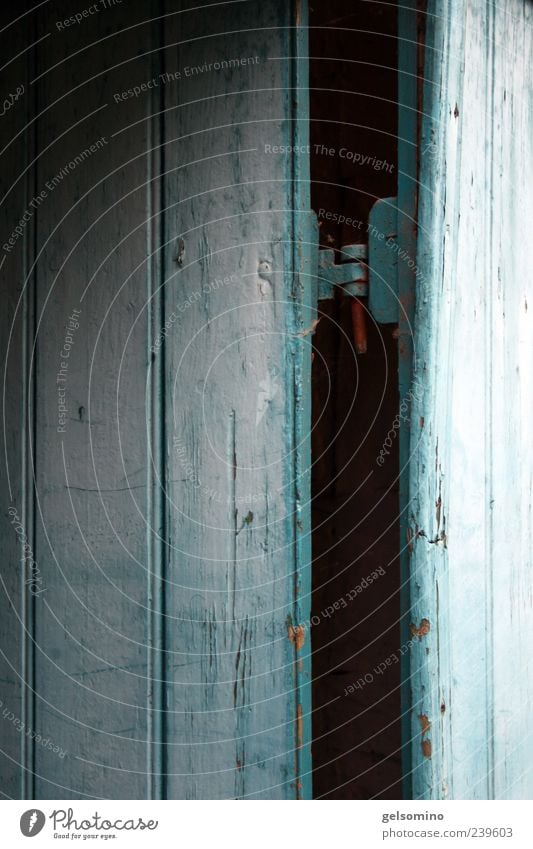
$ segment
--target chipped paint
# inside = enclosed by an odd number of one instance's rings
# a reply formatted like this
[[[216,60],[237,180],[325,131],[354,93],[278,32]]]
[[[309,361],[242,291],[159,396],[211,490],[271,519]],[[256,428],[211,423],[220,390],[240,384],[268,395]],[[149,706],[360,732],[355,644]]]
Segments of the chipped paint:
[[[296,743],[297,749],[301,749],[303,745],[303,714],[302,705],[298,703],[297,707],[296,720]]]
[[[442,500],[440,494],[439,495],[436,502],[436,515],[437,531],[440,526],[441,512],[442,504]]]
[[[315,332],[316,328],[321,320],[321,317],[313,320],[309,326],[297,334],[298,337],[305,337]]]
[[[421,641],[430,631],[430,624],[429,619],[423,618],[420,623],[418,627],[413,623],[410,624],[410,632],[413,637],[418,637]]]
[[[288,624],[288,636],[291,643],[295,646],[296,652],[299,652],[302,648],[305,642],[305,630],[304,626],[300,625],[293,626],[292,624]]]
[[[256,415],[255,423],[257,427],[263,419],[274,399],[280,390],[281,386],[277,373],[269,373],[264,379],[259,382],[259,390],[257,394]]]
[[[30,633],[13,624],[12,610],[0,605],[0,631],[12,641],[12,659],[28,663],[29,672],[2,697],[73,753],[78,747],[77,727],[45,711],[61,686],[62,704],[76,720],[84,717],[78,682],[92,675],[91,651],[103,646],[114,670],[113,687],[93,703],[96,726],[120,731],[113,738],[88,730],[84,747],[99,764],[129,764],[128,770],[98,769],[74,756],[62,763],[64,783],[73,792],[108,798],[227,798],[311,796],[310,640],[294,629],[292,644],[286,638],[285,616],[290,609],[295,623],[309,621],[310,596],[309,385],[311,340],[295,338],[298,331],[311,325],[311,276],[296,274],[296,245],[310,246],[298,212],[310,209],[310,184],[303,160],[239,152],[253,146],[253,119],[275,114],[279,120],[268,125],[268,142],[307,147],[306,3],[297,8],[301,34],[294,34],[295,6],[279,1],[233,4],[235,55],[262,57],[246,71],[246,86],[256,92],[252,99],[223,96],[243,86],[240,71],[217,75],[217,95],[183,107],[183,85],[166,86],[150,102],[134,98],[127,107],[143,139],[151,140],[149,156],[131,161],[126,178],[121,170],[124,146],[109,146],[108,163],[117,185],[95,183],[91,196],[96,223],[79,246],[81,272],[56,280],[53,310],[42,309],[49,286],[64,258],[64,239],[52,240],[41,270],[43,287],[30,286],[13,339],[16,349],[31,355],[37,315],[41,315],[34,391],[10,375],[13,405],[7,429],[14,469],[22,468],[18,446],[36,446],[36,476],[21,502],[50,595],[61,595],[61,576],[52,561],[42,528],[48,527],[59,549],[68,541],[71,556],[65,563],[77,582],[76,563],[85,565],[87,550],[72,538],[73,508],[97,560],[112,562],[110,574],[83,568],[79,603],[101,598],[103,622],[67,604],[60,620],[72,640],[41,610],[38,620],[39,639],[59,664],[44,675]],[[100,255],[113,257],[113,273],[124,278],[105,326],[84,322],[76,357],[76,385],[72,386],[72,426],[67,440],[48,438],[52,417],[48,402],[57,376],[57,341],[54,329],[61,309],[83,293]],[[2,788],[12,797],[45,798],[55,769],[52,758],[11,729],[5,751],[20,753],[20,763],[2,764]],[[166,19],[164,39],[181,45],[163,60],[169,73],[204,63],[205,43],[193,37],[202,26],[201,11],[178,19]],[[25,263],[59,222],[66,200],[84,195],[92,175],[84,167],[57,188],[57,203],[41,207]],[[159,28],[134,29],[130,41],[146,80],[162,60]],[[86,127],[75,125],[62,145],[45,149],[38,168],[51,175],[87,144]],[[89,112],[129,85],[126,65],[84,94]],[[117,213],[100,222],[99,214],[121,187],[150,185],[154,175],[162,175],[157,191],[142,192],[132,205],[126,192]],[[40,104],[56,101],[66,80],[49,74],[28,104],[28,121]],[[104,19],[95,21],[95,66],[109,68],[114,52]],[[107,314],[109,287],[87,287],[88,307],[95,318]],[[64,131],[56,109],[39,118],[39,135],[52,138]],[[62,45],[50,38],[39,44],[39,64],[56,66]],[[7,301],[17,304],[22,277],[13,251]],[[104,415],[114,398],[127,469],[112,439],[115,418]],[[227,29],[227,7],[210,8],[210,25],[216,33]],[[8,222],[39,175],[34,171],[5,213]],[[103,510],[86,509],[96,467]],[[30,430],[21,432],[19,412],[31,398]],[[124,344],[124,392],[117,390],[117,365]],[[22,580],[14,574],[14,610],[21,607]],[[109,522],[128,538],[124,550],[109,534]],[[223,157],[212,133],[198,130],[221,125]],[[6,539],[6,559],[16,564],[19,551]],[[66,72],[70,84],[84,69],[73,63]],[[42,702],[33,698],[33,673],[41,683]],[[86,424],[95,429],[92,450],[88,454]],[[28,145],[24,143],[12,160],[18,166]],[[36,523],[36,496],[46,524]],[[73,481],[61,481],[64,459]],[[180,316],[172,332],[164,319]],[[90,409],[85,399],[94,374]],[[299,91],[297,108],[287,91]],[[131,228],[140,238],[123,241]],[[0,328],[3,343],[10,314]],[[96,336],[99,356],[90,360]],[[12,494],[19,499],[21,473]],[[120,702],[120,729],[113,709]],[[293,280],[301,284],[291,300]],[[131,335],[129,314],[137,317]]]
[[[418,714],[418,719],[420,724],[422,737],[421,744],[422,752],[424,758],[431,758],[432,750],[431,741],[425,738],[431,728],[431,722],[426,714]]]
[[[421,726],[422,734],[425,735],[430,730],[431,724],[426,714],[420,714],[418,717]]]
[[[432,755],[432,748],[431,741],[427,740],[423,740],[421,744],[422,752],[424,757],[429,759]]]
[[[531,545],[531,471],[533,460],[530,420],[531,372],[527,340],[532,338],[532,311],[525,312],[524,298],[532,298],[530,222],[533,216],[532,193],[513,192],[513,186],[531,184],[531,165],[524,156],[533,128],[528,96],[532,54],[531,5],[515,0],[495,5],[457,0],[452,14],[445,0],[430,0],[427,17],[420,151],[417,306],[414,324],[415,378],[420,389],[413,407],[414,422],[424,416],[428,426],[413,433],[410,445],[410,520],[426,530],[429,539],[415,542],[410,575],[410,619],[415,640],[409,684],[416,713],[411,715],[413,799],[529,799],[533,793],[531,715],[522,709],[533,697],[533,668],[527,657],[533,643]],[[422,712],[432,719],[431,741],[420,737]],[[425,635],[421,617],[431,622],[432,634]],[[520,63],[508,45],[520,44]]]

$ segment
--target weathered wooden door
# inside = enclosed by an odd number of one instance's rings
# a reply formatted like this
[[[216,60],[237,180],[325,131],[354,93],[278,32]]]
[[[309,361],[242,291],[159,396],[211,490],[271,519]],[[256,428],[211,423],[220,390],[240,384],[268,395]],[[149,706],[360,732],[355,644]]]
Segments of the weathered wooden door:
[[[24,91],[3,117],[2,274],[5,297],[2,324],[4,434],[1,531],[2,793],[13,798],[301,798],[310,795],[309,649],[296,625],[308,617],[310,554],[309,468],[310,278],[306,264],[309,190],[306,160],[290,151],[307,143],[306,67],[304,3],[275,0],[209,4],[117,3],[77,20],[68,1],[63,0],[31,9],[15,24],[19,4],[3,4],[3,56],[9,58],[5,92]]]
[[[515,0],[494,4],[472,1],[430,2],[427,17],[425,81],[422,123],[415,356],[410,505],[411,596],[414,642],[411,673],[413,798],[487,799],[498,798],[530,799],[533,793],[532,754],[532,716],[533,672],[530,656],[533,643],[531,490],[532,304],[531,264],[532,180],[532,5]]]

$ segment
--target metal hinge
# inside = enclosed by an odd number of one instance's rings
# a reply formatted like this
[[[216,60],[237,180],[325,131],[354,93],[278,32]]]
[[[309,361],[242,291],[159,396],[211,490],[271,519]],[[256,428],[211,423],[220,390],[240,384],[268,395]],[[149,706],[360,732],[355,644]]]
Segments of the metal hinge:
[[[363,305],[358,298],[368,296],[367,244],[356,244],[344,246],[340,252],[341,263],[335,263],[335,251],[330,249],[319,250],[318,289],[318,300],[326,300],[334,298],[335,288],[339,288],[344,295],[351,297],[353,343],[358,354],[366,353],[367,345],[366,323]]]
[[[332,299],[334,295],[334,290],[338,287],[342,289],[343,293],[358,297],[366,297],[368,293],[367,258],[368,248],[366,244],[345,245],[340,252],[340,263],[335,262],[336,252],[332,249],[320,249],[319,254],[318,287],[318,300]]]
[[[397,197],[378,200],[371,209],[367,228],[368,242],[343,246],[340,251],[320,249],[318,261],[318,301],[333,299],[336,287],[345,295],[352,298],[352,323],[354,344],[358,353],[366,353],[366,337],[365,310],[369,311],[378,323],[397,323],[399,315],[397,269],[399,251],[397,241]],[[369,298],[365,306],[360,302],[359,298]]]

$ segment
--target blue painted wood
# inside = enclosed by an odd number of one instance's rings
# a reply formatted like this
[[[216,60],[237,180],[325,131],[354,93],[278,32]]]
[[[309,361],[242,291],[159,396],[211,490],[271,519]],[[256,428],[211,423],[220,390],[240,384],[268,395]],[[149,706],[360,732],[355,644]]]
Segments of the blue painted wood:
[[[413,706],[411,718],[414,798],[529,799],[533,793],[531,704],[533,677],[529,656],[533,641],[531,492],[532,448],[530,432],[532,377],[531,191],[532,178],[531,5],[510,0],[494,5],[477,2],[433,0],[428,9],[423,121],[422,126],[415,363],[415,400],[412,420],[411,507],[412,680]]]
[[[30,639],[35,640],[35,729],[67,751],[64,759],[37,742],[34,746],[33,798],[143,798],[154,793],[150,767],[153,757],[153,563],[149,549],[151,528],[160,524],[155,510],[151,442],[152,387],[148,370],[153,319],[150,297],[153,284],[150,257],[152,236],[146,213],[152,209],[150,175],[151,126],[146,122],[147,100],[131,96],[121,110],[114,95],[152,77],[150,58],[135,59],[150,47],[150,26],[141,23],[146,13],[116,7],[60,34],[53,23],[71,14],[70,4],[64,1],[38,13],[39,34],[56,31],[38,47],[39,78],[34,85],[37,109],[43,111],[37,124],[36,148],[40,155],[33,169],[35,190],[48,192],[36,218],[37,277],[36,296],[37,323],[33,365],[36,393],[31,408],[37,431],[32,463],[36,495],[35,550],[47,592],[35,604],[35,624]],[[59,389],[64,391],[66,414],[61,417]],[[126,18],[132,31],[119,37]],[[83,51],[77,61],[68,57],[77,50]],[[123,132],[129,122],[136,122],[134,130]]]
[[[336,255],[334,249],[320,249],[318,256],[318,268],[317,272],[318,284],[318,300],[334,299],[336,288],[341,288],[344,293],[348,292],[353,295],[359,297],[367,296],[368,292],[366,259],[367,245],[358,245],[344,246],[340,255],[342,260],[335,263]],[[363,262],[351,262],[350,259],[358,257]]]
[[[22,235],[23,249],[8,255],[3,247],[0,256],[2,291],[2,308],[0,318],[0,354],[2,365],[2,405],[3,409],[0,532],[0,680],[1,684],[0,725],[0,790],[2,798],[25,798],[31,787],[32,749],[31,740],[23,730],[33,726],[32,689],[32,648],[24,638],[24,629],[32,626],[34,594],[40,587],[31,581],[36,575],[33,565],[33,502],[28,457],[33,435],[32,426],[20,427],[26,421],[31,388],[27,378],[34,310],[33,280],[24,288],[23,283],[31,263],[33,248],[33,224],[30,220]],[[13,208],[25,211],[33,195],[31,178],[22,178],[15,187],[13,181],[29,164],[33,147],[33,134],[23,132],[34,105],[28,88],[34,66],[22,52],[26,44],[26,33],[20,28],[9,27],[0,35],[3,57],[15,57],[2,70],[2,130],[0,184],[0,213],[2,244],[9,237],[20,216],[14,221]],[[0,11],[0,28],[8,27],[10,15],[4,6]],[[7,146],[11,139],[22,133],[21,142]]]
[[[295,479],[294,496],[296,509],[293,534],[296,541],[295,579],[293,592],[294,616],[300,628],[292,632],[293,645],[297,725],[296,746],[296,788],[288,797],[307,800],[312,799],[312,651],[309,624],[311,610],[312,568],[311,481],[312,334],[308,331],[316,326],[317,310],[315,271],[319,247],[319,233],[316,215],[311,211],[309,146],[310,142],[308,0],[295,0],[289,22],[291,29],[290,67],[294,94],[291,117],[294,178],[292,182],[292,204],[296,217],[293,227],[295,248],[292,263],[294,309],[287,319],[292,326],[293,347],[291,352],[296,368],[294,380],[294,475]],[[291,379],[287,374],[288,388]]]
[[[168,462],[168,566],[166,586],[167,784],[170,798],[298,798],[310,796],[310,651],[308,631],[310,579],[309,445],[311,278],[299,269],[307,264],[309,194],[308,160],[275,150],[277,146],[307,143],[305,65],[299,68],[285,58],[296,53],[302,36],[294,24],[304,25],[303,8],[280,2],[237,4],[229,21],[226,7],[168,20],[166,34],[177,47],[166,55],[168,73],[236,57],[255,60],[238,70],[197,74],[165,88],[165,228],[165,317],[173,324],[157,357],[164,349],[168,416],[165,425]]]
[[[34,196],[65,168],[24,233],[24,250],[6,257],[8,308],[1,321],[4,350],[13,318],[8,377],[12,400],[6,419],[12,498],[35,555],[44,593],[30,599],[17,563],[20,551],[9,516],[3,516],[8,568],[2,571],[2,643],[13,633],[2,669],[5,703],[64,756],[8,724],[1,771],[6,795],[29,798],[307,798],[311,797],[310,606],[310,377],[317,235],[309,207],[307,58],[305,3],[249,2],[198,9],[153,7],[155,20],[128,8],[128,35],[121,34],[125,6],[97,15],[58,38],[55,23],[72,12],[66,0],[35,15],[36,36],[55,31],[36,50],[32,96],[10,125],[13,133],[32,121],[24,146],[11,148],[9,168],[17,175],[28,164],[28,175],[4,210],[3,227],[9,233]],[[268,144],[302,148],[301,155],[267,149]],[[60,416],[58,386],[65,395],[66,415]],[[158,81],[136,95],[132,87]],[[79,49],[83,62],[67,58]]]
[[[412,704],[410,658],[409,652],[402,650],[409,640],[410,582],[410,569],[408,545],[410,492],[409,487],[410,440],[412,417],[412,394],[413,324],[415,301],[416,278],[415,274],[417,199],[418,111],[417,56],[418,51],[417,28],[417,0],[407,0],[398,6],[398,188],[397,246],[399,260],[397,266],[398,298],[398,379],[400,419],[399,442],[399,462],[400,592],[401,677],[402,681],[401,700],[403,792],[406,799],[412,796],[410,732],[409,716]]]
[[[66,164],[68,173],[48,194],[25,238],[27,264],[37,259],[37,279],[15,254],[5,260],[10,303],[2,327],[5,345],[25,272],[29,279],[10,341],[19,376],[30,372],[33,383],[15,382],[7,434],[13,501],[36,556],[44,593],[30,599],[17,563],[20,551],[9,518],[4,528],[8,569],[3,573],[2,634],[15,633],[2,668],[7,706],[66,754],[61,756],[8,724],[2,771],[6,795],[40,798],[309,798],[311,794],[310,640],[306,627],[310,606],[310,372],[317,236],[310,213],[308,160],[265,150],[265,144],[308,144],[307,70],[306,29],[305,4],[249,3],[214,6],[208,13],[180,8],[151,23],[128,16],[131,34],[118,40],[121,10],[94,17],[87,28],[75,27],[66,39],[44,39],[36,57],[40,75],[25,106],[30,119],[46,104],[32,148],[41,152],[33,165],[27,148],[12,148],[10,161],[15,174],[30,165],[27,186],[6,209],[4,228]],[[37,36],[69,16],[68,3],[55,4],[37,16]],[[95,84],[88,86],[86,63],[69,64],[68,55],[92,42]],[[101,136],[105,142],[71,168],[67,164]],[[126,92],[155,78],[159,82],[140,97]],[[67,414],[59,423],[58,386],[65,391]],[[28,443],[20,441],[20,410],[29,434]],[[163,56],[156,51],[163,37],[170,46]],[[20,114],[12,124],[13,132],[24,126]]]
[[[368,225],[368,278],[369,282],[368,309],[378,323],[399,323],[398,276],[398,221],[397,197],[379,199],[370,210]]]

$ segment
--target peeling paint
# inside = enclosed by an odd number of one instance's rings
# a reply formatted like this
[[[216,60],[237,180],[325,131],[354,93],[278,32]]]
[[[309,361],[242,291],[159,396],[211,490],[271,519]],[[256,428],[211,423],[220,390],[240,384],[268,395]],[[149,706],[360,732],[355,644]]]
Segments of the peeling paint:
[[[316,328],[321,320],[321,318],[317,318],[312,321],[309,327],[301,331],[296,335],[299,337],[304,337],[315,332]]]
[[[294,644],[297,652],[300,651],[304,644],[305,640],[305,629],[302,625],[293,626],[292,624],[288,624],[288,636],[291,643]]]
[[[428,619],[424,618],[420,621],[420,626],[418,627],[413,623],[410,624],[410,629],[412,636],[417,637],[421,640],[425,636],[430,632],[430,623]]]
[[[303,714],[302,705],[298,703],[297,707],[296,718],[296,739],[297,749],[301,749],[303,746]]]
[[[431,727],[431,724],[426,714],[420,714],[418,717],[421,726],[422,734],[424,735],[428,733]]]
[[[421,743],[422,753],[425,758],[431,758],[432,752],[432,748],[431,741],[424,738],[429,732],[431,728],[431,722],[426,714],[419,714],[418,719],[420,723],[421,729],[422,738]]]
[[[182,237],[178,239],[177,249],[175,257],[175,261],[178,266],[182,267],[184,262],[185,252],[185,243]]]

